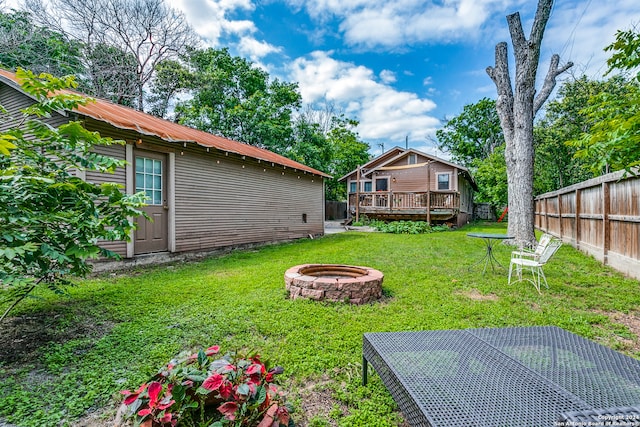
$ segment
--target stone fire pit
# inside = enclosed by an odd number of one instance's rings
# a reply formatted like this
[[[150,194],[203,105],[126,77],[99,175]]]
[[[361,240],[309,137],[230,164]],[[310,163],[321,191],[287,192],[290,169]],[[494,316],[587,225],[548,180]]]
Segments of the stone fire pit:
[[[379,299],[382,295],[382,284],[384,275],[380,271],[367,267],[330,264],[306,264],[293,267],[287,270],[284,275],[286,288],[291,299],[304,298],[322,301],[333,301],[348,302],[354,304],[362,304]]]

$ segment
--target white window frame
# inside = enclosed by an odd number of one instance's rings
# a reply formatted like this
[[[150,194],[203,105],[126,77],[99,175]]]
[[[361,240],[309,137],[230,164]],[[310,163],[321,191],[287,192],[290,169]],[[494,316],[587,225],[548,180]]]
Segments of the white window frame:
[[[417,154],[409,154],[408,157],[408,165],[418,164],[417,163]]]
[[[357,181],[350,181],[349,184],[349,193],[356,193],[357,191]]]
[[[145,201],[148,205],[157,206],[165,205],[165,190],[163,181],[167,178],[164,175],[164,161],[151,157],[147,157],[143,154],[136,154],[135,159],[136,163],[134,183],[136,192],[151,192],[151,198],[148,194]],[[146,170],[147,161],[151,161],[152,166],[151,170]],[[147,186],[147,177],[152,177],[152,182],[151,186]],[[142,181],[138,182],[138,175],[142,175]],[[159,172],[156,172],[156,163],[159,164]],[[156,186],[155,182],[157,177],[160,183]],[[142,170],[138,170],[138,166],[142,166]],[[159,198],[155,197],[159,194]]]
[[[451,190],[451,175],[450,171],[445,173],[437,173],[436,180],[437,190],[441,191],[450,190]],[[447,176],[448,188],[440,188],[440,179],[439,181],[440,176]]]
[[[363,180],[362,183],[361,191],[366,192],[373,192],[373,181],[371,180]],[[366,188],[366,184],[370,184],[371,185],[371,189],[367,191]]]

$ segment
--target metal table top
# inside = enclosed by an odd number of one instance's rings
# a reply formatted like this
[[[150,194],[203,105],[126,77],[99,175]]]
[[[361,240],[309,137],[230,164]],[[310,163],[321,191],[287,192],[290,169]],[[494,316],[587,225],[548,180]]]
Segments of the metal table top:
[[[467,233],[467,236],[470,237],[480,238],[487,239],[495,239],[500,240],[509,239],[513,239],[514,237],[507,234],[489,233]]]
[[[588,419],[602,420],[605,415],[579,418],[585,414],[607,414],[600,408],[627,407],[626,417],[635,417],[636,424],[626,424],[640,427],[640,361],[559,328],[549,326],[542,327],[500,328],[380,333],[365,333],[363,343],[363,361],[371,363],[398,404],[411,426],[429,426],[502,427],[510,425],[538,427],[564,425],[557,420]]]

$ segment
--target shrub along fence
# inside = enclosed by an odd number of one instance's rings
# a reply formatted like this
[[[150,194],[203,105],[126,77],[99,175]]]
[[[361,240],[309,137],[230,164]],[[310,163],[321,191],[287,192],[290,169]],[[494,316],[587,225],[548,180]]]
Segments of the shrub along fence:
[[[623,171],[609,174],[538,196],[535,201],[535,220],[536,228],[556,236],[568,243],[608,265],[636,279],[640,279],[640,177],[626,176]]]

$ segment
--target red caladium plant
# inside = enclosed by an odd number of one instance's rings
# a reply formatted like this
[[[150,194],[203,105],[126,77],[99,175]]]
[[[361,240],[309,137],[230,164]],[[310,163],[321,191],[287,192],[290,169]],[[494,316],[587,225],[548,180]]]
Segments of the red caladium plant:
[[[257,353],[246,357],[227,354],[220,356],[220,346],[213,346],[193,354],[183,353],[166,365],[153,377],[134,391],[125,390],[121,392],[125,397],[123,403],[126,409],[126,416],[133,419],[136,426],[142,425],[155,427],[164,426],[178,427],[185,426],[231,427],[294,427],[294,422],[290,416],[291,408],[285,401],[284,397],[274,383],[275,376],[283,372],[281,366],[269,369]]]

